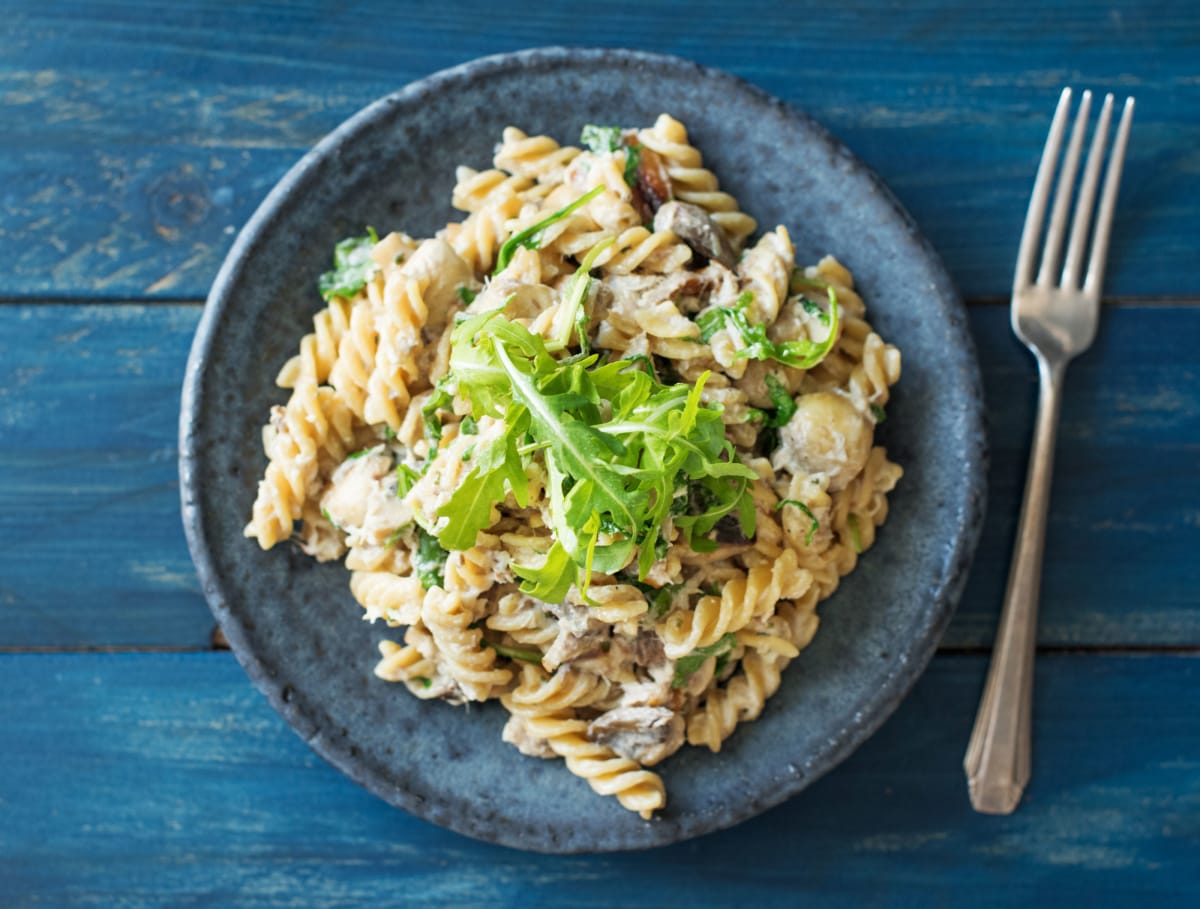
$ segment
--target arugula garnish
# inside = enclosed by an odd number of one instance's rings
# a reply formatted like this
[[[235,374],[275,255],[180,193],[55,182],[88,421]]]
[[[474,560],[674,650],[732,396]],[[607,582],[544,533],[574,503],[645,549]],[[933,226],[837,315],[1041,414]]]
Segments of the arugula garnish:
[[[475,419],[488,415],[503,421],[503,431],[477,444],[473,467],[436,515],[447,520],[437,539],[448,549],[464,549],[474,544],[477,533],[491,524],[491,507],[509,491],[523,508],[528,496],[525,463],[536,456],[545,466],[554,543],[541,565],[515,567],[526,593],[546,601],[560,600],[574,583],[585,593],[593,570],[611,574],[625,566],[636,549],[639,576],[644,578],[654,564],[656,547],[680,486],[705,490],[705,506],[673,518],[684,539],[696,550],[711,542],[704,538],[726,514],[736,511],[748,537],[754,533],[754,508],[749,489],[757,474],[738,461],[725,435],[720,410],[699,401],[706,374],[694,385],[663,385],[623,360],[599,365],[597,356],[576,355],[557,360],[550,355],[550,343],[496,311],[471,317],[454,329],[450,367],[460,396],[467,399]]]
[[[722,327],[739,334],[744,346],[736,352],[735,357],[762,360],[772,359],[797,369],[810,369],[820,363],[832,349],[837,339],[840,309],[834,289],[831,285],[828,289],[830,304],[829,318],[830,328],[825,340],[818,342],[805,338],[776,343],[767,338],[766,326],[750,323],[746,313],[753,300],[753,294],[748,291],[740,295],[733,307],[713,307],[701,313],[696,320],[701,332],[701,340],[707,343]]]
[[[733,649],[736,643],[736,635],[731,632],[724,635],[713,644],[706,647],[700,647],[676,661],[672,688],[681,688],[686,685],[690,676],[700,669],[705,662],[712,657],[727,654]]]
[[[611,153],[623,149],[626,155],[623,173],[624,180],[630,186],[636,185],[642,147],[638,144],[624,144],[620,126],[604,127],[590,124],[583,127],[580,140],[591,151],[598,154]]]
[[[427,590],[444,585],[444,568],[448,553],[438,542],[437,538],[418,526],[417,531],[418,545],[412,559],[413,569],[423,587]]]
[[[804,503],[800,501],[792,499],[783,499],[777,503],[776,510],[780,510],[786,505],[791,505],[797,508],[809,518],[811,522],[810,527],[805,539],[805,546],[810,545],[819,527],[819,522],[809,507]]]
[[[335,297],[349,298],[361,290],[370,275],[377,267],[371,256],[372,249],[380,241],[376,232],[372,227],[367,227],[367,236],[345,238],[336,245],[334,252],[334,268],[320,276],[318,283],[319,290],[323,298],[328,301]]]
[[[400,463],[395,468],[397,483],[397,497],[404,498],[419,479],[421,475],[417,470],[406,464]]]
[[[616,241],[613,237],[596,244],[585,256],[579,267],[566,284],[560,306],[556,315],[553,333],[546,343],[546,351],[555,352],[569,346],[572,329],[577,333],[581,353],[587,354],[589,347],[587,328],[588,319],[584,304],[592,283],[590,272],[598,256]]]
[[[852,544],[856,553],[861,554],[863,550],[859,526],[859,520],[857,514],[850,512],[847,516],[847,523],[850,534]]]
[[[424,424],[426,437],[435,444],[442,439],[442,424],[438,412],[443,410],[451,411],[453,403],[453,395],[450,391],[448,384],[449,376],[444,376],[435,387],[433,393],[422,408],[422,417]]]
[[[797,405],[782,382],[775,376],[768,373],[764,378],[769,397],[775,406],[775,415],[765,417],[764,425],[775,428],[782,427],[788,423],[797,410]]]
[[[541,664],[543,656],[539,651],[512,647],[483,639],[482,644],[495,650],[498,655],[509,658],[537,664]]]
[[[465,285],[460,285],[457,289],[457,294],[464,305],[468,306],[473,302],[477,295],[477,293]]]
[[[605,186],[598,186],[566,206],[518,233],[505,242],[500,248],[493,274],[498,274],[506,268],[518,248],[538,249],[541,244],[541,231],[565,218],[604,191]]]

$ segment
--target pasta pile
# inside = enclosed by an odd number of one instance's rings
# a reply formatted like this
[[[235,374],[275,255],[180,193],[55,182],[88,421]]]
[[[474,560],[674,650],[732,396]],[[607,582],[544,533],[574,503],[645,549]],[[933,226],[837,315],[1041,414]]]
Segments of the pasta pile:
[[[816,609],[873,543],[901,470],[873,440],[900,369],[900,352],[873,332],[849,271],[831,257],[799,268],[787,229],[781,226],[746,245],[757,226],[705,167],[681,123],[664,114],[649,129],[585,128],[579,149],[507,127],[490,170],[459,167],[451,201],[466,217],[423,241],[400,233],[343,240],[320,287],[328,303],[277,378],[291,398],[273,409],[262,436],[267,464],[246,533],[266,549],[289,539],[320,561],[343,557],[365,618],[404,630],[402,641],[385,641],[375,674],[422,697],[461,703],[499,699],[510,715],[502,737],[530,756],[562,758],[570,771],[647,819],[666,804],[662,778],[650,769],[687,743],[718,751],[739,723],[755,719],[819,624]]]

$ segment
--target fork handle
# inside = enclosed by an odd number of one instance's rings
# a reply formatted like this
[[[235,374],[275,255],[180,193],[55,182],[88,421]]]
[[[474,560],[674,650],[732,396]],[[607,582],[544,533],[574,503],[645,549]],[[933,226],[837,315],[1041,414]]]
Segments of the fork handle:
[[[1030,776],[1032,691],[1038,607],[1047,514],[1060,405],[1064,364],[1051,362],[1039,355],[1039,396],[1038,411],[1019,524],[998,633],[984,691],[964,761],[971,803],[978,812],[1009,815],[1016,809]]]

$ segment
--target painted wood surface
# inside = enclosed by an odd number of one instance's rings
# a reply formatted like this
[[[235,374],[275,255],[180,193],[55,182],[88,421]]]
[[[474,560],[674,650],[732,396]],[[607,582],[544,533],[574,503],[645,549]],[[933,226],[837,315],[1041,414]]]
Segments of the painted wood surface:
[[[735,829],[664,849],[600,857],[539,857],[475,842],[406,815],[369,795],[318,759],[273,713],[228,654],[11,655],[0,655],[0,721],[5,745],[0,750],[0,878],[6,907],[278,906],[437,905],[546,907],[731,906],[1063,906],[1168,905],[1200,887],[1200,724],[1184,693],[1200,688],[1200,661],[1194,656],[1047,655],[1038,665],[1034,778],[1020,813],[1009,818],[977,815],[969,809],[960,763],[986,661],[977,655],[941,655],[896,715],[848,761],[795,799]],[[580,782],[580,811],[596,797]]]
[[[517,9],[482,1],[431,5],[404,0],[342,4],[189,2],[164,4],[50,0],[9,0],[0,19],[0,262],[0,297],[179,298],[203,297],[236,231],[282,173],[325,133],[370,101],[429,73],[490,53],[546,44],[621,46],[676,54],[735,73],[807,111],[833,130],[885,178],[943,254],[960,286],[972,298],[1006,294],[1025,205],[1056,94],[1064,84],[1137,94],[1138,110],[1109,266],[1108,290],[1118,296],[1175,295],[1200,291],[1194,272],[1181,267],[1200,242],[1200,72],[1196,67],[1200,14],[1197,4],[1048,0],[1018,7],[1004,0],[891,4],[697,0],[684,4],[615,0],[581,18],[576,4],[554,1]]]
[[[179,521],[175,457],[179,386],[199,307],[171,305],[27,306],[0,306],[0,641],[5,648],[32,646],[206,646],[212,625],[188,556]],[[1200,359],[1194,339],[1200,336],[1200,306],[1109,306],[1095,347],[1069,371],[1049,534],[1040,641],[1049,646],[1200,645],[1200,487]],[[992,449],[989,518],[966,596],[945,643],[953,648],[986,646],[992,636],[1006,573],[1033,418],[1035,374],[1031,357],[1011,338],[1005,306],[972,307],[970,317],[984,372]]]

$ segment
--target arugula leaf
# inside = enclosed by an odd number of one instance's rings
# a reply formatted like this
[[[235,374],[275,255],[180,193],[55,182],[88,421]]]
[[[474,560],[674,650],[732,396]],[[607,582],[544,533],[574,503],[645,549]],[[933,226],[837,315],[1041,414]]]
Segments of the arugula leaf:
[[[468,306],[473,302],[477,295],[477,293],[465,285],[460,285],[457,289],[457,294],[464,305],[464,306]]]
[[[371,256],[371,251],[379,241],[378,235],[373,228],[368,227],[366,236],[345,238],[336,245],[334,251],[334,268],[320,276],[318,283],[319,290],[323,298],[328,301],[335,297],[351,298],[362,288],[371,274],[377,267]]]
[[[397,497],[404,498],[408,493],[421,475],[417,470],[406,464],[401,463],[396,466],[395,470],[397,479]]]
[[[672,688],[680,688],[685,687],[690,676],[700,669],[709,658],[726,654],[733,649],[736,644],[736,634],[731,632],[724,635],[712,645],[699,648],[676,661]]]
[[[886,411],[880,405],[872,403],[870,407],[871,412],[875,419],[877,425],[883,424],[887,419]]]
[[[444,410],[448,411],[452,409],[453,401],[453,396],[449,390],[448,384],[449,376],[444,376],[436,385],[433,393],[422,408],[422,417],[424,424],[426,437],[435,444],[442,439],[442,423],[437,411]]]
[[[576,580],[577,568],[560,542],[555,541],[542,565],[534,567],[513,565],[514,572],[526,582],[521,585],[521,590],[531,596],[548,603],[561,603]]]
[[[428,590],[436,586],[441,587],[444,583],[444,569],[448,552],[438,544],[437,538],[418,527],[418,547],[412,558],[413,570],[424,588]]]
[[[543,656],[539,651],[508,646],[483,639],[482,645],[493,649],[501,656],[511,659],[515,659],[537,664],[541,664]]]
[[[626,157],[623,172],[623,176],[627,184],[631,187],[637,185],[637,175],[640,164],[641,153],[643,147],[639,144],[630,144],[625,147]],[[651,223],[651,231],[653,226]]]
[[[706,547],[704,537],[724,515],[736,509],[749,535],[753,534],[753,503],[748,491],[757,474],[739,462],[725,435],[719,407],[703,405],[700,398],[707,373],[694,385],[664,385],[622,360],[598,365],[596,356],[575,355],[555,361],[542,338],[497,311],[474,316],[456,327],[452,337],[451,374],[476,417],[503,415],[504,431],[496,441],[476,453],[476,465],[440,512],[449,522],[438,538],[451,549],[470,544],[490,513],[487,508],[510,488],[524,492],[526,459],[539,458],[545,470],[555,544],[542,565],[517,567],[525,592],[544,600],[560,600],[573,583],[586,593],[591,570],[610,574],[624,567],[637,549],[640,577],[652,568],[679,491],[693,484],[706,489],[707,503],[700,513],[679,515],[674,521],[693,548]]]
[[[650,612],[653,618],[657,620],[662,619],[670,610],[676,593],[682,588],[683,584],[665,584],[648,596],[650,603]]]
[[[820,525],[818,520],[808,506],[800,501],[792,499],[781,499],[776,506],[776,510],[780,510],[786,505],[791,505],[802,511],[811,521],[810,527],[805,539],[805,546],[810,545]]]
[[[834,289],[829,285],[828,290],[830,302],[829,331],[825,339],[819,342],[804,338],[775,343],[768,338],[765,326],[751,323],[747,317],[747,311],[753,300],[753,295],[748,292],[741,294],[733,307],[713,307],[700,314],[696,321],[701,331],[701,340],[707,343],[722,327],[739,334],[744,346],[736,352],[735,357],[762,360],[772,359],[798,369],[810,369],[820,363],[832,349],[837,340],[840,316],[840,309]]]
[[[856,553],[861,554],[863,551],[859,525],[859,520],[856,513],[849,513],[847,516],[847,523],[850,534],[851,541]]]
[[[592,283],[590,272],[598,256],[615,242],[615,238],[609,238],[594,245],[585,256],[579,267],[567,282],[555,320],[554,330],[551,337],[545,344],[546,350],[553,352],[567,348],[572,330],[576,331],[582,353],[588,353],[587,316],[584,305]]]
[[[510,238],[500,248],[493,274],[498,274],[506,268],[518,247],[536,249],[540,247],[541,239],[540,234],[544,229],[565,218],[604,191],[603,185],[593,189],[566,206]]]
[[[781,381],[775,376],[768,373],[764,378],[770,399],[775,406],[775,414],[764,421],[764,425],[776,428],[786,425],[795,413],[798,406]]]

